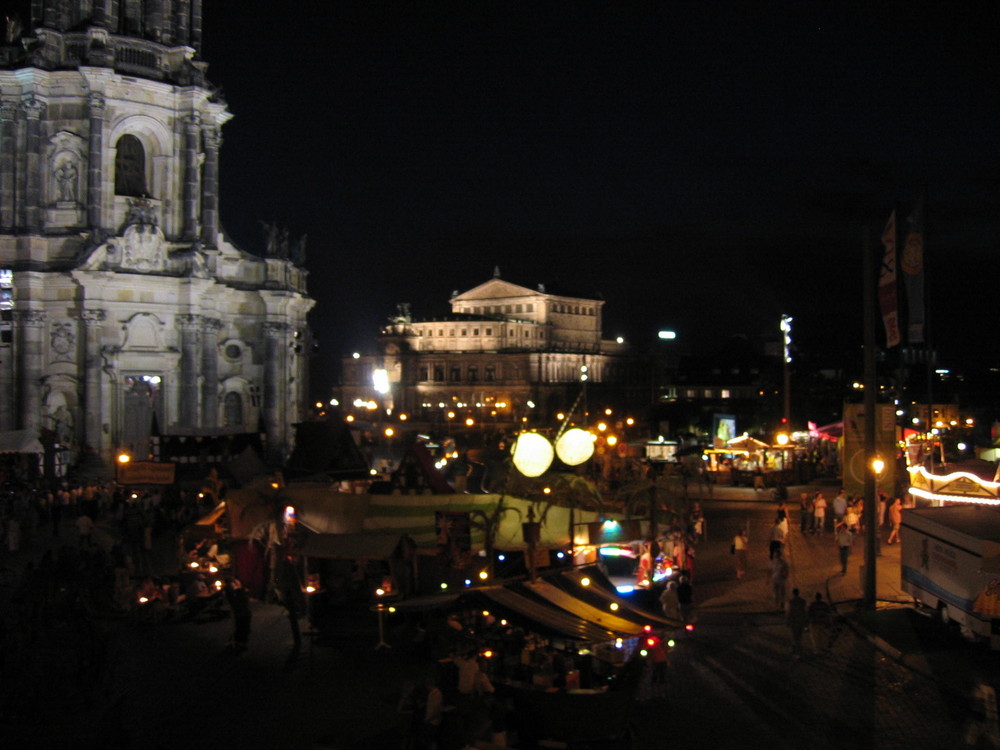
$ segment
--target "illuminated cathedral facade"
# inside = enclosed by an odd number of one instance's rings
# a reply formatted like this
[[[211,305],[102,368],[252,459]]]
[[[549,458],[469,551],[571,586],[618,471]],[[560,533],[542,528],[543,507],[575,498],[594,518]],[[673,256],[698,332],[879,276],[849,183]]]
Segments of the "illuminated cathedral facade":
[[[292,450],[293,424],[302,418],[307,389],[309,328],[305,317],[315,302],[306,293],[305,246],[273,231],[258,255],[239,249],[221,231],[219,215],[219,164],[222,127],[231,117],[201,58],[201,0],[35,0],[25,29],[8,26],[0,61],[0,431],[25,430],[49,436],[78,457],[89,454],[108,460],[121,450],[146,458],[153,433],[196,436],[259,432],[265,436],[269,459],[282,460]]]

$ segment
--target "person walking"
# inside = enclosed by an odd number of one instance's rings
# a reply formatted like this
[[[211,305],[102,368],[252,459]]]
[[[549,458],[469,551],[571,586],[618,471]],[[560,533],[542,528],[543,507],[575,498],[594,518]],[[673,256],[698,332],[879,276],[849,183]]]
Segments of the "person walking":
[[[814,498],[813,503],[814,526],[813,531],[817,534],[823,534],[825,529],[825,521],[827,506],[827,502],[821,491],[817,492]]]
[[[776,606],[779,611],[784,611],[786,598],[786,585],[789,573],[789,569],[788,564],[782,556],[780,550],[772,559],[770,565],[770,577],[772,592]]]
[[[741,528],[734,537],[732,544],[732,549],[734,556],[736,576],[739,581],[745,577],[747,569],[749,542],[745,528]]]
[[[230,646],[235,652],[240,653],[246,650],[251,627],[252,613],[250,606],[248,593],[238,578],[233,578],[225,590],[225,594],[232,613],[234,628]]]
[[[846,512],[848,504],[848,499],[845,490],[842,488],[832,502],[832,506],[834,518],[834,527],[838,526],[842,521]]]
[[[841,523],[837,528],[835,536],[835,542],[839,550],[840,561],[842,570],[841,575],[846,577],[849,556],[854,540],[854,535],[849,526],[845,523]]]
[[[769,559],[773,559],[777,555],[781,554],[787,535],[787,521],[780,518],[775,519],[774,525],[772,526],[769,547]]]
[[[810,637],[814,653],[818,653],[822,650],[829,649],[829,629],[832,622],[832,610],[829,604],[823,599],[823,595],[817,591],[813,602],[809,604],[807,612]]]
[[[663,615],[668,618],[673,619],[680,619],[678,608],[678,597],[676,585],[673,581],[668,581],[665,586],[659,598]]]
[[[800,494],[800,532],[804,534],[808,533],[814,520],[813,511],[812,496],[807,492]]]
[[[677,607],[682,623],[686,626],[690,625],[693,621],[693,588],[687,576],[682,576],[677,588]]]
[[[886,544],[898,543],[900,540],[900,531],[902,519],[902,503],[901,499],[897,497],[889,508],[888,512],[891,530]]]
[[[786,623],[791,632],[793,655],[800,659],[802,658],[802,641],[805,628],[808,623],[807,603],[800,595],[799,588],[792,588],[792,598],[788,602],[788,606],[786,618]]]

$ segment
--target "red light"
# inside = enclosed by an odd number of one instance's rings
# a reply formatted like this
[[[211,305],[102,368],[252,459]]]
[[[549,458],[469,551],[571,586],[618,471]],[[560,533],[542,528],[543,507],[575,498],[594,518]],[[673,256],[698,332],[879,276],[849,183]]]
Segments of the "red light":
[[[646,640],[648,646],[655,646],[657,642],[657,640],[655,637],[651,637]]]
[[[689,623],[685,627],[686,630],[690,632],[694,630],[694,625]]]
[[[651,627],[651,626],[647,624],[648,625],[644,626],[644,631],[646,632],[650,632],[652,628]]]

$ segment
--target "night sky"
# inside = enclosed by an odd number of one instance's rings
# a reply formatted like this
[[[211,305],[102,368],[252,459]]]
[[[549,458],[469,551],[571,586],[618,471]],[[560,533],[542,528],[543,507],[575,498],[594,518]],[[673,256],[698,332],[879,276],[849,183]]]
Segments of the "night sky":
[[[946,363],[958,367],[975,345],[995,352],[997,251],[1000,246],[1000,57],[998,4],[929,2],[661,2],[657,3],[437,2],[206,0],[204,56],[235,117],[223,130],[221,218],[226,231],[246,251],[262,252],[261,219],[287,226],[293,236],[307,234],[311,293],[319,301],[311,318],[323,366],[356,349],[373,351],[376,332],[400,302],[409,302],[417,318],[445,314],[452,290],[464,291],[490,278],[496,265],[506,280],[605,298],[605,333],[646,345],[660,327],[678,330],[678,344],[704,351],[721,345],[731,333],[776,333],[781,313],[796,317],[795,342],[803,350],[858,348],[862,339],[862,235],[866,224],[875,243],[893,207],[906,211],[926,192],[930,332]]]

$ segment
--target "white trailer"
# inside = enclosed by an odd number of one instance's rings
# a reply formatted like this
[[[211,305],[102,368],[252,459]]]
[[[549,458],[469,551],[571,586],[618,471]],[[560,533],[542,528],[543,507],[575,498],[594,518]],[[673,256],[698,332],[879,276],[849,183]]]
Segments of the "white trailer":
[[[901,569],[902,587],[918,601],[933,610],[943,623],[956,622],[966,637],[990,639],[992,648],[1000,648],[1000,508],[982,505],[951,505],[942,507],[904,509],[901,533]]]

